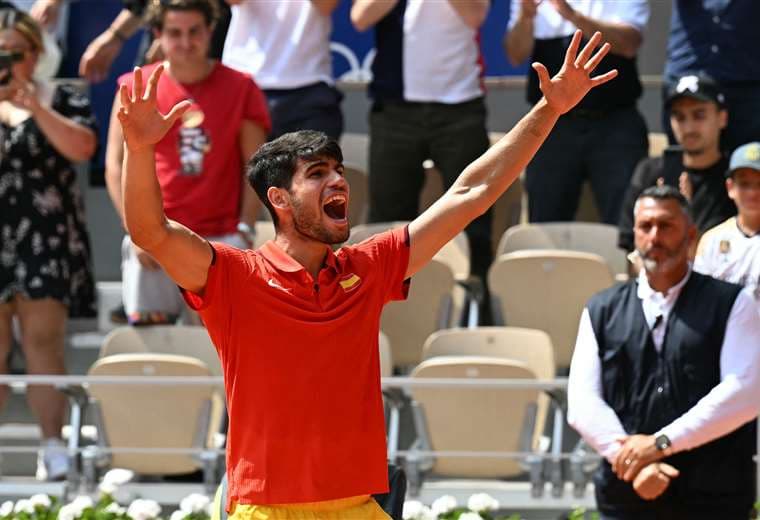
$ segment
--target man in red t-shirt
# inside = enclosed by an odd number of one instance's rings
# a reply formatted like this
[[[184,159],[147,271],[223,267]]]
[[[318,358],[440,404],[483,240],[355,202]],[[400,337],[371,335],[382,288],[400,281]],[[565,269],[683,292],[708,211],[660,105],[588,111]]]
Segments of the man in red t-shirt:
[[[182,100],[191,100],[192,105],[180,121],[171,128],[155,148],[156,168],[166,215],[204,237],[242,247],[247,245],[239,230],[254,223],[259,206],[254,193],[245,183],[243,165],[265,140],[271,126],[263,94],[250,77],[206,57],[219,9],[213,0],[182,0],[172,3],[157,3],[149,7],[148,20],[166,58],[166,72],[161,78],[157,100],[159,110],[166,112]],[[177,287],[150,255],[135,245],[127,235],[122,244],[122,262],[123,300],[127,317],[132,324],[159,323],[173,320],[185,307]],[[106,182],[116,210],[123,219],[121,189],[123,138],[116,115],[121,105],[117,95],[112,111],[106,156]],[[119,78],[118,83],[132,89],[133,77],[132,72]],[[146,74],[152,72],[158,64],[145,67]]]
[[[249,163],[248,179],[271,214],[277,231],[275,239],[253,252],[206,241],[182,225],[164,217],[155,169],[154,148],[174,122],[190,109],[190,103],[180,102],[165,117],[157,108],[161,67],[153,71],[144,93],[142,72],[137,70],[131,95],[126,86],[120,88],[121,107],[118,114],[126,141],[126,170],[124,184],[125,221],[134,241],[156,258],[184,293],[189,304],[199,310],[221,358],[230,417],[227,459],[228,494],[227,509],[234,518],[299,519],[321,517],[316,511],[328,511],[331,519],[376,519],[389,518],[369,496],[387,491],[385,444],[377,343],[381,310],[386,302],[405,297],[407,281],[476,216],[491,206],[523,169],[561,115],[574,106],[590,89],[616,76],[614,71],[592,79],[589,74],[609,50],[609,43],[593,54],[602,37],[597,32],[579,54],[580,30],[569,47],[562,70],[551,80],[545,67],[535,63],[544,97],[514,129],[464,170],[451,189],[407,227],[382,233],[358,245],[343,247],[334,254],[330,246],[347,240],[349,233],[347,214],[349,187],[343,175],[342,155],[337,144],[319,132],[304,131],[287,134],[263,146]]]

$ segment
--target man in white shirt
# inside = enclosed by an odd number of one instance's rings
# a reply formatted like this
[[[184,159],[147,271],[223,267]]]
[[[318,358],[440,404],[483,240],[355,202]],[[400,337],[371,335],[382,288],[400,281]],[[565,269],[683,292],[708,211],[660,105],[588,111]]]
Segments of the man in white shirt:
[[[266,94],[272,127],[269,139],[274,139],[285,133],[306,129],[323,131],[333,139],[338,139],[343,130],[343,118],[340,106],[343,96],[334,86],[330,48],[330,36],[332,29],[331,15],[340,0],[272,0],[265,2],[257,1],[225,0],[233,7],[223,53],[223,64],[250,74]]]
[[[609,37],[611,51],[600,65],[603,70],[617,69],[619,74],[615,81],[594,92],[561,118],[555,129],[526,169],[529,218],[530,222],[572,221],[575,217],[584,180],[590,182],[602,222],[617,225],[624,196],[636,165],[648,153],[648,140],[646,124],[636,105],[642,91],[636,60],[650,12],[647,0],[512,0],[508,30],[503,44],[511,64],[520,65],[528,59],[546,64],[550,72],[558,70],[565,50],[576,28],[581,29],[587,38],[597,30]],[[541,98],[536,74],[529,69],[526,96],[529,103],[534,104]]]
[[[756,300],[760,300],[760,142],[752,142],[737,148],[731,156],[726,184],[728,195],[735,203],[738,209],[738,216],[730,218],[706,232],[699,243],[694,266],[696,271],[748,287],[752,292]]]
[[[756,303],[749,290],[691,271],[688,253],[697,233],[684,198],[674,186],[657,186],[645,190],[636,202],[634,228],[636,251],[644,265],[638,278],[604,291],[592,297],[582,315],[568,383],[569,422],[604,459],[594,478],[597,503],[603,519],[693,519],[697,518],[746,519],[755,497],[753,456],[756,451],[755,419],[758,412],[757,397],[760,393],[760,324]]]

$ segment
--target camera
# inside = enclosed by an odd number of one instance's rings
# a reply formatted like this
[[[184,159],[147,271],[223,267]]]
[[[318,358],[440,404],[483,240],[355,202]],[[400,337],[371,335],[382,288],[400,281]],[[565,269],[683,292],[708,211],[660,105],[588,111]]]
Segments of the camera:
[[[23,60],[24,56],[23,52],[15,52],[0,50],[0,71],[4,71],[5,75],[0,80],[0,85],[7,85],[11,78],[11,66],[15,63]]]

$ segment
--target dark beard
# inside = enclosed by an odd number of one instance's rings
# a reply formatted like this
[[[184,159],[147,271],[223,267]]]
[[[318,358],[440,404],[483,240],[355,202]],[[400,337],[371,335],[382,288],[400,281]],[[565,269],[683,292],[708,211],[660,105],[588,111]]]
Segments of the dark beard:
[[[295,199],[291,199],[293,206],[293,221],[294,229],[300,234],[316,241],[330,245],[337,244],[341,244],[348,239],[350,228],[346,228],[345,232],[331,232],[319,225],[319,216],[310,218],[302,208],[301,204]]]

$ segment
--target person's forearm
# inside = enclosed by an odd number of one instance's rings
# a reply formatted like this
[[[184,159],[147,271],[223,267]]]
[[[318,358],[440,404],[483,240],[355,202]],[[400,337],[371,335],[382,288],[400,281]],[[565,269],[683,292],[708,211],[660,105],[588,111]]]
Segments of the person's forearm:
[[[399,0],[354,0],[350,13],[351,22],[357,30],[361,32],[365,31],[376,24],[394,8]]]
[[[116,212],[119,217],[121,224],[126,228],[124,217],[122,193],[122,167],[121,163],[117,165],[110,161],[109,161],[107,156],[105,167],[105,180],[107,191]]]
[[[127,9],[122,9],[106,31],[123,42],[133,36],[142,25],[142,19]]]
[[[532,55],[535,41],[534,34],[534,18],[526,16],[520,16],[515,24],[508,32],[503,42],[506,54],[510,62],[513,66],[517,66],[521,64]]]
[[[489,6],[489,0],[448,0],[450,4],[464,22],[465,24],[474,29],[478,29],[484,22],[488,12]]]
[[[558,119],[560,114],[548,105],[543,97],[509,132],[481,156],[464,169],[449,191],[453,193],[472,194],[470,210],[477,216],[485,212],[506,190],[525,168],[545,140]]]
[[[339,3],[340,0],[311,0],[312,3],[317,11],[321,14],[325,16],[329,16],[335,9]]]
[[[156,176],[154,151],[154,147],[148,147],[135,151],[131,151],[125,147],[124,169],[122,177],[122,195],[125,224],[133,242],[144,250],[150,252],[153,247],[163,241],[167,233],[167,220],[163,210],[162,198],[159,184]]]
[[[578,28],[582,30],[585,38],[590,38],[594,33],[598,31],[602,33],[606,41],[610,43],[611,47],[611,53],[623,56],[629,58],[634,58],[637,54],[638,50],[642,43],[643,39],[640,31],[634,27],[626,24],[602,21],[591,18],[577,11],[573,11],[568,20]]]
[[[43,134],[56,150],[69,160],[76,162],[88,160],[95,152],[97,141],[95,134],[92,130],[76,123],[64,117],[53,109],[41,105],[32,113],[35,121]]]

